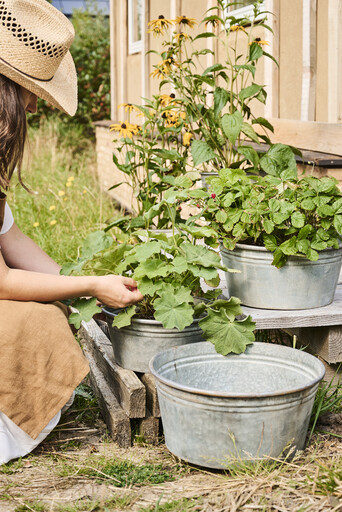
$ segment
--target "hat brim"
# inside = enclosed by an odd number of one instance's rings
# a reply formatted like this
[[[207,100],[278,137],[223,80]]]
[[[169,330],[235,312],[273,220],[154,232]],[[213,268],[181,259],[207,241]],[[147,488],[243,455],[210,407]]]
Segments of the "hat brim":
[[[41,81],[30,77],[13,68],[0,60],[0,73],[6,76],[23,87],[35,94],[39,97],[66,113],[72,116],[76,113],[77,107],[77,76],[75,66],[70,52],[68,52],[63,59],[54,76],[50,81]]]

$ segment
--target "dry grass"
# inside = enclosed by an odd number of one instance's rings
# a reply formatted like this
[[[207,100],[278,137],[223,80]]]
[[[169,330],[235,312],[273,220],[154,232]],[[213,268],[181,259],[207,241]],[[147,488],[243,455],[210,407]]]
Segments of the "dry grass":
[[[78,422],[79,412],[77,407],[64,416],[63,421],[42,445],[30,456],[0,467],[0,512],[44,511],[65,512],[115,511],[128,510],[134,512],[172,511],[177,512],[191,511],[236,512],[240,511],[321,512],[342,510],[342,438],[316,433],[307,449],[288,461],[270,459],[253,465],[241,464],[234,467],[234,472],[207,470],[192,466],[178,460],[168,451],[163,442],[156,447],[136,445],[128,449],[120,448],[109,440],[102,419],[85,418],[86,422]],[[136,479],[134,484],[121,485],[114,470],[115,466],[123,462],[127,465],[126,478],[133,471]],[[158,468],[160,483],[154,484],[146,469],[151,467]]]

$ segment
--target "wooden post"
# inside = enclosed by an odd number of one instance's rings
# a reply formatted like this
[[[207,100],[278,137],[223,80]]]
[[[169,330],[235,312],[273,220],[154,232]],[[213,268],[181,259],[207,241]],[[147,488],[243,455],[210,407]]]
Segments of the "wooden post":
[[[328,64],[328,122],[337,122],[342,120],[342,114],[341,86],[342,70],[341,58],[342,48],[341,35],[342,11],[341,0],[327,0],[328,16],[328,50],[327,54]]]
[[[279,67],[269,58],[264,58],[264,82],[266,86],[267,94],[267,99],[265,107],[265,118],[275,118],[279,117]],[[273,35],[270,31],[265,34],[265,38],[271,43],[267,50],[276,60],[279,64],[279,26],[280,4],[280,0],[265,0],[265,10],[274,14],[272,15],[268,15],[267,23],[273,31]]]
[[[112,345],[104,333],[98,327],[94,320],[82,327],[81,334],[82,338],[98,367],[118,401],[128,417],[133,418],[144,418],[146,410],[146,394],[145,387],[134,372],[120,367],[114,362]]]
[[[108,385],[105,379],[98,368],[95,360],[87,346],[84,346],[83,349],[89,363],[90,369],[90,383],[99,400],[101,406],[101,410],[104,416],[107,427],[112,438],[121,447],[131,447],[131,429],[129,417],[125,414]]]
[[[315,121],[316,90],[316,69],[317,71],[316,54],[317,24],[316,20],[317,16],[317,0],[303,0],[303,15],[302,38],[302,88],[301,111],[301,120],[306,121]]]

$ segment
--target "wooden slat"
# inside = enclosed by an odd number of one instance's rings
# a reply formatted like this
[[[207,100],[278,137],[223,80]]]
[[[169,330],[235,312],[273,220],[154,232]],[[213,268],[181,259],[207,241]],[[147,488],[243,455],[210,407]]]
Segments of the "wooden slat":
[[[327,306],[319,308],[300,310],[271,310],[252,308],[244,306],[242,308],[245,315],[250,315],[256,323],[256,329],[270,329],[304,327],[317,327],[338,325],[342,325],[342,286],[338,285],[333,303]]]
[[[127,447],[131,446],[131,431],[130,420],[121,407],[98,367],[96,362],[90,350],[87,346],[83,346],[84,352],[88,360],[90,368],[90,373],[89,377],[91,386],[99,399],[102,411],[107,427],[112,438],[121,447]]]
[[[317,151],[342,156],[342,123],[329,123],[281,119],[273,118],[269,120],[274,127],[274,134],[270,133],[270,138],[273,143],[282,143],[313,151]]]
[[[337,363],[342,361],[342,331],[341,326],[331,326],[329,327],[304,327],[296,329],[291,329],[291,331],[297,338],[299,343],[303,346],[308,346],[311,352],[318,355],[328,363],[331,364]]]
[[[152,416],[156,417],[160,417],[160,411],[159,404],[155,382],[155,379],[153,375],[149,373],[146,373],[141,376],[141,380],[145,387],[146,391],[146,405],[148,410],[151,411]]]
[[[142,438],[143,441],[150,444],[158,444],[159,439],[160,418],[154,417],[147,409],[146,413],[146,417],[142,419],[136,420],[138,428],[138,433]]]
[[[98,326],[93,319],[90,322],[82,324],[81,335],[86,344],[93,356],[99,369],[105,377],[108,384],[128,417],[133,418],[141,418],[145,417],[146,403],[146,392],[145,387],[137,376],[133,371],[122,368],[114,362],[113,351],[111,344],[107,337]]]

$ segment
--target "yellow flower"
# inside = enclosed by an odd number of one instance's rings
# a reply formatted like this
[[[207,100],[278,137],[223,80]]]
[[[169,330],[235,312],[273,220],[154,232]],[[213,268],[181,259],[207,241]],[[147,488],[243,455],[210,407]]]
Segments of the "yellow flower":
[[[85,188],[83,191],[83,194],[86,194],[87,192],[87,190]]]
[[[126,122],[115,123],[117,124],[112,124],[110,127],[110,131],[117,131],[121,134],[120,135],[126,138],[131,138],[138,133],[138,132],[140,128],[138,125],[129,123],[128,121],[124,121]]]
[[[161,95],[159,99],[162,106],[167,106],[173,103],[175,103],[175,95],[176,94],[172,93],[169,95],[165,94]]]
[[[197,24],[196,20],[194,18],[190,18],[185,16],[177,16],[175,20],[175,23],[181,25],[181,24],[189,26],[191,28],[193,28],[195,24]]]
[[[256,38],[255,40],[249,43],[248,43],[250,47],[253,43],[259,44],[258,45],[260,46],[265,45],[269,45],[269,42],[267,41],[261,40],[260,38]]]
[[[178,33],[174,32],[173,36],[177,43],[179,43],[189,38],[189,35],[183,32]]]
[[[231,31],[237,31],[241,30],[245,32],[246,34],[246,31],[244,27],[240,25],[232,25],[230,28]]]
[[[180,112],[180,113],[173,110],[166,110],[168,111],[164,111],[161,117],[165,120],[165,126],[168,127],[175,127],[180,125],[181,124],[181,120],[184,120],[186,116],[185,112]]]
[[[132,113],[130,112],[135,111],[141,114],[141,112],[139,108],[132,104],[128,103],[123,103],[117,106],[119,110],[122,106],[123,107],[125,112],[127,112]]]
[[[38,227],[39,226],[39,222],[34,222],[33,225],[33,227]]]
[[[55,225],[57,222],[56,220],[51,220],[50,223],[51,226]]]
[[[151,27],[148,31],[149,33],[153,32],[155,36],[156,35],[164,35],[164,29],[166,29],[170,26],[174,24],[173,20],[166,19],[163,15],[159,15],[158,19],[152,20],[148,23],[148,26]]]
[[[66,197],[64,197],[64,201],[67,201],[68,198]]]
[[[74,176],[69,176],[71,177],[68,177],[67,181],[70,182],[74,181],[75,177],[74,179]]]
[[[190,144],[190,142],[193,136],[193,134],[189,132],[185,132],[183,135],[183,145],[185,146],[189,146]]]
[[[49,208],[49,211],[51,211],[55,210],[56,206],[55,205],[51,205]]]
[[[67,181],[66,183],[66,187],[68,187],[72,186],[72,182],[71,181]]]
[[[65,195],[65,191],[61,190],[58,192],[58,196],[61,197]]]
[[[175,60],[173,57],[169,57],[159,62],[157,66],[153,66],[156,68],[151,74],[152,77],[164,78],[165,76],[170,74],[172,70],[172,66],[180,67],[179,66],[179,65]]]
[[[150,73],[150,76],[154,77],[152,78],[164,78],[165,75],[162,70],[157,67],[156,68],[153,72]]]

